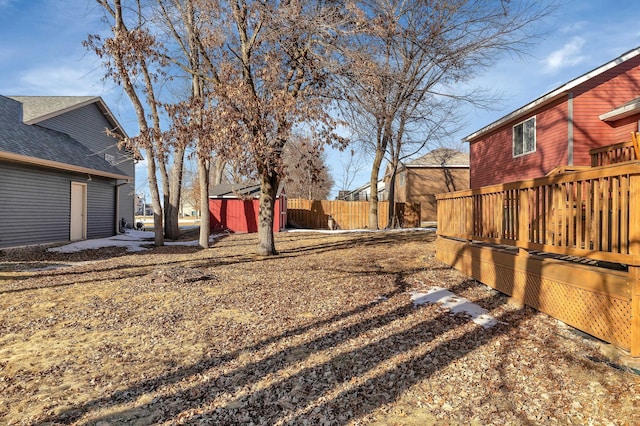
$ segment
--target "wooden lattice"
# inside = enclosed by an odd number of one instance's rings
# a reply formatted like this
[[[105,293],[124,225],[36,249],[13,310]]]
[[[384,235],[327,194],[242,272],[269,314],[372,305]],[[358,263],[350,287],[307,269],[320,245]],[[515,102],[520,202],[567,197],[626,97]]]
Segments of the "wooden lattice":
[[[622,271],[613,272],[600,268],[527,256],[523,253],[509,253],[489,246],[475,247],[466,243],[439,238],[437,250],[438,259],[455,267],[464,273],[524,303],[587,333],[627,350],[632,347],[632,301],[627,279]]]

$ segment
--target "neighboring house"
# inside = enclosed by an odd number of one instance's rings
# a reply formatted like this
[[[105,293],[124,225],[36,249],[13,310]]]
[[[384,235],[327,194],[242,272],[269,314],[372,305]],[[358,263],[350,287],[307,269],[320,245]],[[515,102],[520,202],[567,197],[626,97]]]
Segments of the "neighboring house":
[[[127,138],[126,134],[100,97],[0,97],[0,212],[0,247],[7,247],[111,236],[117,233],[120,220],[124,218],[129,223],[133,223],[134,203],[134,161],[131,155],[117,148],[118,138]],[[107,134],[107,129],[116,134],[117,138]]]
[[[220,184],[209,190],[209,203],[210,225],[212,231],[226,230],[238,233],[250,233],[258,231],[258,218],[260,202],[260,186],[256,184]],[[273,228],[274,232],[280,232],[286,228],[287,218],[287,204],[286,193],[282,184],[277,191],[274,212],[274,221]]]
[[[466,137],[470,145],[471,173],[471,188],[544,176],[560,166],[589,166],[591,162],[589,150],[631,140],[630,133],[638,130],[640,115],[640,48],[636,48],[605,64],[567,83]]]
[[[189,216],[190,217],[199,217],[200,213],[199,208],[192,202],[184,199],[184,197],[181,197],[180,205],[180,209],[179,213],[181,217]]]
[[[371,197],[371,186],[369,182],[351,191],[340,191],[336,200],[351,201],[369,201]],[[384,180],[378,180],[377,185],[378,201],[384,201],[388,199],[388,196]]]
[[[437,209],[436,194],[469,189],[469,155],[454,149],[444,148],[439,148],[407,163],[400,163],[396,172],[395,187],[395,202],[401,202],[420,203],[420,222],[428,222],[437,220]],[[388,166],[385,176],[385,183],[390,181],[390,170]]]

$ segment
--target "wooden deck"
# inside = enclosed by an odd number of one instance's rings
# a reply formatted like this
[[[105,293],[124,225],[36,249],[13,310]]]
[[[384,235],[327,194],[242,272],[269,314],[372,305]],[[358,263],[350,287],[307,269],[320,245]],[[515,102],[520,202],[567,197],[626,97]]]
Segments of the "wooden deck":
[[[591,154],[595,164],[604,164],[585,170],[573,170],[536,179],[446,194],[438,195],[438,230],[437,257],[468,275],[526,304],[555,317],[579,329],[628,351],[635,357],[640,357],[640,163],[627,144],[617,144],[612,155],[603,149]]]

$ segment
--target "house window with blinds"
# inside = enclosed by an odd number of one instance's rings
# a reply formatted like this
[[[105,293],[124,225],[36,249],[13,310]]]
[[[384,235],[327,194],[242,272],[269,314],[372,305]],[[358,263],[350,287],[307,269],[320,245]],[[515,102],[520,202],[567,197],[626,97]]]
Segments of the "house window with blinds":
[[[535,116],[518,124],[513,127],[513,157],[516,157],[528,154],[536,151],[536,121]]]

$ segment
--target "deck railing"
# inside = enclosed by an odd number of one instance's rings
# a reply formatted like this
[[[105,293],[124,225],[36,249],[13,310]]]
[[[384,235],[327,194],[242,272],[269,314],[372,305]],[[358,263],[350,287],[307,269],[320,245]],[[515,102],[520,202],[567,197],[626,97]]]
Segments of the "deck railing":
[[[438,233],[443,236],[508,245],[530,250],[582,257],[631,265],[640,265],[640,161],[599,167],[583,171],[556,175],[513,183],[438,195]]]
[[[591,166],[596,167],[626,162],[635,160],[636,158],[633,142],[631,141],[592,149],[589,152],[591,159]]]
[[[565,173],[519,182],[438,195],[438,227],[437,258],[459,269],[468,275],[520,301],[629,352],[634,357],[640,357],[640,161],[624,163]],[[607,261],[618,265],[605,264],[597,261]],[[544,253],[556,254],[561,256],[549,256]]]

